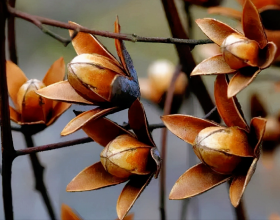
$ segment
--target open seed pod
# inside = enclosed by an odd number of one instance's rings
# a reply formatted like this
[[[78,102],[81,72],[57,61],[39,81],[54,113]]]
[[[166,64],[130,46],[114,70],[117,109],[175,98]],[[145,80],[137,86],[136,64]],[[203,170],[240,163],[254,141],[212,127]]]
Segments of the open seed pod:
[[[137,75],[133,65],[132,59],[126,49],[123,41],[115,38],[115,43],[120,62],[92,35],[87,33],[79,32],[72,42],[74,48],[78,55],[68,65],[68,81],[62,81],[38,91],[38,94],[49,99],[73,103],[96,105],[101,107],[99,107],[79,115],[68,123],[61,133],[61,135],[67,135],[76,131],[88,122],[123,109],[128,107],[132,104],[134,100],[140,97],[140,92]],[[120,26],[117,18],[115,22],[115,33],[120,33]],[[75,27],[79,27],[77,23],[68,22]],[[69,30],[71,36],[73,31]]]
[[[63,80],[65,72],[65,66],[63,58],[61,58],[55,61],[46,74],[42,82],[36,79],[32,79],[28,80],[24,73],[22,71],[17,65],[10,61],[6,62],[8,88],[9,94],[14,104],[14,108],[10,106],[10,116],[13,121],[21,125],[42,124],[47,126],[51,124],[65,111],[70,107],[70,104],[53,101],[45,98],[35,93],[40,89],[57,82]]]
[[[244,35],[238,31],[223,23],[214,19],[209,18],[199,19],[196,20],[197,24],[208,37],[221,47],[222,53],[207,59],[203,61],[195,67],[191,75],[233,74],[235,74],[230,81],[227,93],[228,97],[232,97],[249,85],[262,69],[268,68],[271,64],[275,57],[277,46],[272,42],[268,42],[259,14],[256,8],[250,0],[246,0],[243,7],[242,22]]]
[[[136,99],[129,109],[128,115],[130,128],[135,132],[133,134],[111,121],[105,118],[100,118],[89,122],[83,126],[83,130],[96,142],[103,146],[104,150],[101,152],[100,159],[101,162],[96,163],[86,168],[77,175],[68,185],[66,190],[71,192],[76,191],[81,191],[94,190],[128,181],[120,195],[117,204],[117,212],[119,219],[123,219],[126,215],[136,200],[151,180],[154,175],[156,178],[160,170],[160,166],[161,162],[158,151],[150,134],[144,108],[138,99]]]
[[[260,154],[260,148],[265,130],[266,120],[258,117],[253,118],[249,128],[243,117],[243,115],[236,97],[227,98],[226,92],[228,89],[228,83],[226,77],[222,75],[218,75],[215,82],[214,92],[217,109],[221,117],[228,127],[224,127],[211,121],[206,120],[186,115],[172,115],[162,116],[162,120],[170,131],[180,138],[192,145],[196,154],[202,162],[186,171],[177,181],[170,192],[169,199],[182,199],[194,196],[204,192],[226,181],[231,180],[230,191],[230,199],[233,206],[238,206],[245,189],[253,174]]]

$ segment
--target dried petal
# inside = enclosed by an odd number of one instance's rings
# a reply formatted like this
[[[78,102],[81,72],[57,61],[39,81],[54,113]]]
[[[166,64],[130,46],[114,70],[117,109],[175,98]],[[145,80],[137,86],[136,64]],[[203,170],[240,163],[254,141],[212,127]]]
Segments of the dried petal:
[[[10,106],[9,105],[10,115],[10,119],[17,123],[19,123],[21,121],[21,117],[20,113],[18,113],[15,109]]]
[[[105,108],[99,107],[85,112],[79,115],[73,119],[66,125],[61,133],[62,136],[68,135],[80,129],[87,123],[92,120],[95,120],[101,117],[103,117],[120,109],[117,107]]]
[[[65,63],[63,57],[60,58],[54,62],[46,74],[43,80],[41,81],[47,86],[56,83],[63,80],[64,79],[65,71]]]
[[[228,181],[231,177],[230,175],[222,175],[215,172],[205,165],[201,163],[192,167],[179,177],[172,189],[169,196],[169,199],[183,199],[195,196],[204,192],[224,182]]]
[[[231,202],[234,207],[237,207],[239,204],[246,187],[251,179],[251,178],[255,171],[258,159],[259,158],[255,158],[252,163],[247,173],[243,174],[238,174],[232,181],[229,192]]]
[[[256,117],[251,120],[250,129],[250,136],[251,136],[253,140],[252,140],[254,145],[253,146],[255,145],[254,149],[254,153],[256,157],[259,157],[260,151],[260,145],[262,141],[265,131],[266,124],[267,120],[263,118],[260,118]]]
[[[17,101],[17,95],[20,88],[23,84],[27,82],[28,79],[27,78],[20,68],[17,65],[10,61],[6,61],[6,71],[7,79],[8,91],[11,98],[17,110],[19,107]]]
[[[210,127],[220,126],[220,125],[210,121],[198,118],[192,116],[175,114],[176,115],[169,115],[161,116],[161,118],[164,123],[169,130],[177,136],[187,142],[187,143],[194,144],[196,136],[197,136],[199,132],[205,128]]]
[[[134,134],[126,130],[120,126],[106,118],[98,118],[100,119],[90,121],[86,124],[82,128],[88,136],[101,145],[101,146],[106,147],[106,145],[118,136],[124,134],[128,134],[134,137]]]
[[[152,177],[152,175],[147,175],[145,176],[133,176],[129,182],[126,185],[122,191],[118,199],[117,204],[117,208],[116,206],[118,216],[120,220],[122,220],[126,215],[132,207],[133,205],[144,189],[149,183]]]
[[[83,170],[75,177],[73,179],[67,186],[66,191],[70,192],[79,191],[84,191],[93,190],[113,185],[119,184],[128,180],[116,177],[110,174],[104,169],[102,164],[100,163],[102,162],[98,162],[88,167]]]
[[[247,131],[249,130],[248,126],[242,115],[243,115],[241,108],[238,108],[239,104],[236,98],[233,97],[229,98],[227,97],[228,85],[226,78],[226,76],[218,75],[215,82],[214,93],[217,109],[221,117],[224,121],[226,125],[230,127],[233,126],[237,126]]]
[[[259,68],[249,67],[244,67],[246,68],[239,69],[237,73],[232,77],[228,86],[227,96],[230,98],[234,96],[249,85],[251,83],[261,70]]]
[[[64,204],[62,204],[61,207],[61,220],[82,220],[68,205]]]
[[[57,83],[56,83],[44,88],[37,91],[37,94],[46,98],[49,99],[60,101],[75,103],[84,104],[94,104],[94,103],[87,100],[80,96],[73,88],[69,83],[68,81],[62,81]]]
[[[220,54],[213,57],[207,59],[198,64],[194,69],[191,74],[191,76],[196,75],[206,75],[211,74],[209,75],[216,74],[224,74],[233,73],[237,71],[235,69],[231,69],[230,67],[225,61],[222,54]]]
[[[71,104],[62,102],[58,102],[52,110],[52,115],[50,119],[47,123],[46,126],[47,124],[47,126],[51,124],[62,114],[68,109],[71,107]]]
[[[245,36],[250,39],[257,41],[261,49],[263,49],[267,44],[267,39],[263,26],[261,22],[261,19],[257,9],[251,0],[247,0],[244,4],[243,9],[242,23]]]
[[[260,61],[261,59],[260,63],[262,63],[259,65],[261,69],[264,69],[269,67],[274,60],[276,56],[275,57],[277,50],[277,46],[272,42],[268,42],[267,46],[262,50],[260,56],[261,56]]]
[[[232,28],[226,24],[217,20],[209,18],[205,18],[203,19],[197,19],[196,22],[203,32],[212,40],[217,44],[220,46],[221,46],[226,37],[234,33],[239,34],[240,34],[238,31]]]
[[[251,118],[256,117],[265,117],[267,116],[267,112],[259,97],[257,96],[259,95],[253,94],[251,97],[251,98],[250,102]]]

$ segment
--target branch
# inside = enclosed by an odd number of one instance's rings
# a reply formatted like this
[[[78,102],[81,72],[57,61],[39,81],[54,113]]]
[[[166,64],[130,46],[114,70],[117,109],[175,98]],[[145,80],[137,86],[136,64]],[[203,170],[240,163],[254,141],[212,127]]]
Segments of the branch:
[[[17,52],[16,47],[15,27],[15,17],[11,15],[8,18],[8,44],[10,59],[13,63],[18,64]],[[9,4],[11,7],[15,7],[16,0],[10,0],[9,3]]]
[[[77,27],[77,26],[51,19],[34,15],[29,14],[18,10],[12,7],[8,6],[9,13],[14,16],[25,20],[30,22],[34,24],[38,27],[45,33],[53,37],[63,43],[67,45],[70,41],[60,37],[52,32],[43,27],[42,28],[42,24],[53,26],[61,28],[75,30],[76,32],[81,31],[79,32],[84,32],[105,37],[119,39],[134,42],[144,42],[157,43],[180,44],[186,44],[194,46],[196,45],[214,43],[209,39],[198,40],[190,39],[167,38],[157,37],[145,37],[139,36],[135,34],[128,34],[116,33],[105,31],[92,30],[82,26]]]

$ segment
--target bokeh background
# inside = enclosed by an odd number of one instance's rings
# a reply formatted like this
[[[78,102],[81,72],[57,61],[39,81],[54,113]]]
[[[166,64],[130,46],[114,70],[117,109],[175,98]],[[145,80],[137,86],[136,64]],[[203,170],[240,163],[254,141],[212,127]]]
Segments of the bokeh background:
[[[170,37],[169,29],[160,0],[147,1],[127,0],[82,0],[60,1],[50,0],[46,1],[22,0],[17,2],[16,7],[21,10],[33,14],[43,16],[65,22],[71,20],[91,29],[113,31],[113,24],[118,14],[123,33],[135,33],[141,36]],[[85,219],[99,220],[115,219],[117,198],[125,184],[88,192],[67,193],[65,190],[66,186],[76,174],[86,167],[98,161],[102,147],[95,143],[89,143],[37,154],[45,167],[45,181],[57,216],[60,217],[60,207],[62,203],[66,203],[78,212]],[[16,36],[18,52],[19,66],[24,71],[28,78],[42,79],[51,64],[62,55],[67,63],[76,55],[71,44],[65,47],[59,42],[44,34],[32,24],[20,19],[16,19]],[[270,214],[280,210],[280,164],[279,159],[280,153],[277,149],[274,159],[274,168],[266,169],[260,161],[256,171],[243,196],[249,219],[267,219]],[[13,164],[12,181],[15,220],[43,220],[49,219],[40,196],[34,189],[34,181],[30,163],[27,155],[16,158]],[[190,146],[169,132],[168,134],[166,207],[167,219],[180,219],[182,201],[168,201],[168,195],[177,178],[191,166],[198,162]],[[203,194],[189,200],[189,205],[187,211],[187,219],[235,219],[234,212],[229,200],[227,184],[223,184]],[[253,84],[244,90],[238,97],[248,122],[250,121],[249,114],[249,98],[254,91],[259,94],[270,113],[275,114],[280,110],[279,93],[275,92],[272,82],[280,80],[279,69],[271,67],[267,70],[261,72]],[[176,64],[178,60],[174,45],[168,44],[136,43],[126,42],[127,49],[131,55],[139,77],[145,77],[149,64],[158,59],[167,59]],[[51,126],[34,136],[35,146],[79,138],[87,136],[82,130],[66,137],[61,137],[60,132],[64,127],[74,116],[73,110],[82,110],[91,109],[89,107],[74,105]],[[131,210],[135,215],[135,219],[159,219],[159,179],[153,179],[137,201]],[[195,97],[191,96],[182,105],[180,113],[193,115],[201,117],[204,115]],[[146,110],[149,123],[161,123],[160,116],[163,111],[149,101],[142,100]],[[206,9],[195,6],[191,6],[191,11],[194,18],[215,17],[233,26],[238,25],[234,20],[220,16],[207,15]],[[16,149],[25,148],[24,138],[20,133],[12,132]],[[108,117],[121,124],[127,121],[127,111],[123,111]],[[193,51],[197,62],[201,61],[203,56],[207,51],[206,46],[197,46]],[[113,39],[98,37],[112,53],[116,55]],[[209,92],[213,97],[213,84],[215,77],[208,76],[203,78]],[[194,38],[199,39],[206,39],[205,35],[194,24]],[[234,1],[230,0],[223,2],[223,6],[230,6],[241,10],[241,6]],[[156,144],[160,147],[161,130],[154,130],[153,135]],[[50,27],[51,30],[68,38],[68,31],[57,28]],[[179,12],[184,10],[181,0],[176,0]],[[0,205],[0,219],[4,219],[3,206]],[[181,12],[182,19],[186,25],[186,19]]]

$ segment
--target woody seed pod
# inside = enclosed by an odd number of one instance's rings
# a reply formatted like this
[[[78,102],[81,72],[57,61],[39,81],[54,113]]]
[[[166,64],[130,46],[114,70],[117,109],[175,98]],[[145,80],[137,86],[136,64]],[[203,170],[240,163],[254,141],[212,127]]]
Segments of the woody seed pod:
[[[21,120],[24,122],[43,121],[47,121],[48,113],[49,115],[52,105],[52,101],[38,95],[36,92],[38,90],[45,87],[44,83],[36,79],[30,79],[20,87],[20,88],[17,95],[17,99],[18,109],[20,113],[21,111]]]
[[[229,128],[221,127],[207,127],[199,132],[195,140],[193,147],[195,153],[203,163],[210,167],[213,171],[223,174],[231,174],[241,161],[242,157],[236,155],[230,154],[232,148],[239,148],[250,149],[248,141],[247,134],[242,130],[236,127],[227,127]]]
[[[239,69],[246,66],[258,66],[259,46],[257,42],[249,39],[244,36],[234,33],[226,37],[221,46],[223,56],[227,64],[233,69]]]
[[[139,141],[135,138],[127,134],[119,136],[109,143],[100,154],[101,162],[105,170],[111,174],[117,177],[122,178],[126,178],[132,175],[132,174],[145,175],[150,173],[154,167],[151,165],[155,163],[154,162],[150,154],[150,150],[152,147],[145,144]]]

